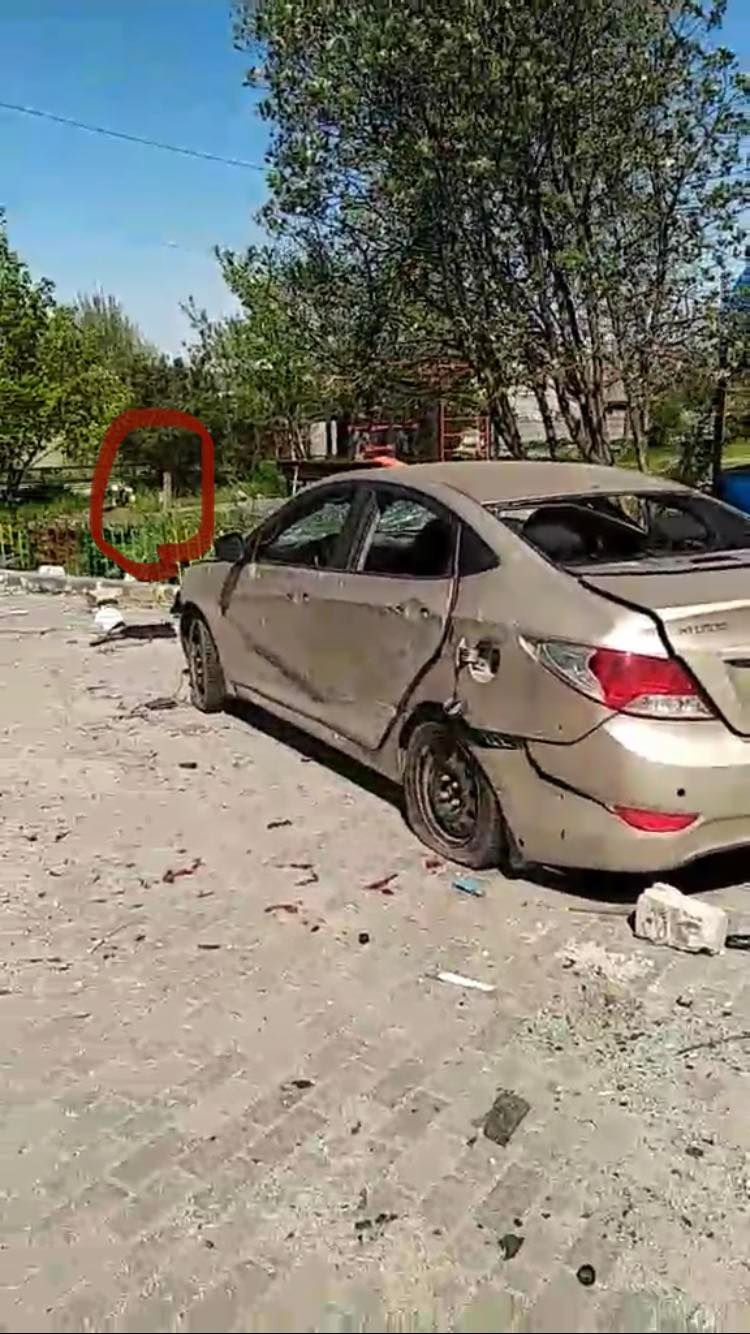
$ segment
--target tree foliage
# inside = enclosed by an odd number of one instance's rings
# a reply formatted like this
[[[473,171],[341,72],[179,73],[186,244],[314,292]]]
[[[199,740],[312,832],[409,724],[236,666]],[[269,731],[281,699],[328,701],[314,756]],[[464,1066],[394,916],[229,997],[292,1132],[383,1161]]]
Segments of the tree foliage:
[[[508,392],[521,382],[543,395],[551,387],[568,432],[586,457],[609,459],[606,401],[612,380],[621,386],[639,459],[644,462],[653,403],[695,357],[708,361],[716,332],[712,291],[717,259],[734,246],[743,186],[736,173],[743,121],[741,81],[733,55],[715,41],[725,5],[708,0],[526,0],[379,0],[346,6],[335,0],[245,0],[237,9],[237,39],[259,55],[267,94],[262,108],[272,125],[269,225],[302,253],[340,274],[353,265],[383,308],[413,313],[415,329],[439,330],[441,346],[465,359],[481,384],[499,433],[514,454],[522,451]]]
[[[126,393],[117,375],[102,362],[90,331],[80,328],[71,309],[56,303],[52,284],[45,279],[35,281],[23,261],[10,246],[3,218],[0,213],[0,496],[13,502],[31,465],[55,443],[73,458],[92,451],[112,416],[125,405]]]

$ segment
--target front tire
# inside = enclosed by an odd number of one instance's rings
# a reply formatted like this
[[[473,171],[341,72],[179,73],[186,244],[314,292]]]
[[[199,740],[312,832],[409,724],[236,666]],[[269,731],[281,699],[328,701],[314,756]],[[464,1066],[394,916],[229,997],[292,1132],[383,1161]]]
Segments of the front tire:
[[[189,674],[191,699],[196,708],[205,713],[220,712],[224,707],[226,699],[226,685],[217,647],[208,625],[201,615],[193,614],[188,621],[183,638]]]
[[[441,856],[474,869],[497,868],[507,860],[508,844],[505,825],[496,796],[489,782],[455,727],[436,721],[425,721],[416,726],[408,739],[404,771],[404,792],[407,816],[411,828],[423,842]]]

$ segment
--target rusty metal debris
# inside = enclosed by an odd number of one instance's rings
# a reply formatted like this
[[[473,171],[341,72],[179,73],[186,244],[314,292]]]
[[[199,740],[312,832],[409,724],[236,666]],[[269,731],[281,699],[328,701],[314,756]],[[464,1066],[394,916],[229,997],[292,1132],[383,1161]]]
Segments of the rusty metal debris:
[[[398,872],[394,872],[368,883],[363,887],[367,890],[378,892],[387,896],[392,896],[394,892],[390,885],[398,877]]]
[[[168,868],[165,872],[162,878],[163,883],[171,884],[177,879],[183,877],[190,876],[196,872],[202,865],[202,859],[199,857],[194,859],[190,866],[176,869]]]

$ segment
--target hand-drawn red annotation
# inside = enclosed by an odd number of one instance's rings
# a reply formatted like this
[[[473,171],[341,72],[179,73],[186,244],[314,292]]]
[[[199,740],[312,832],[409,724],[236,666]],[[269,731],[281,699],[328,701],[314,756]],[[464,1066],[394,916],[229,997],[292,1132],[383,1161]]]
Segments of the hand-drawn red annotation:
[[[90,502],[90,528],[92,539],[100,551],[127,573],[142,581],[154,581],[177,576],[180,562],[198,559],[207,551],[213,542],[215,502],[214,445],[211,435],[198,418],[174,409],[148,408],[127,410],[113,420],[102,441],[93,474]],[[201,443],[201,515],[198,531],[192,537],[173,543],[157,545],[157,560],[150,562],[136,561],[123,554],[104,538],[104,504],[107,485],[119,446],[131,431],[163,427],[183,429],[199,436]]]

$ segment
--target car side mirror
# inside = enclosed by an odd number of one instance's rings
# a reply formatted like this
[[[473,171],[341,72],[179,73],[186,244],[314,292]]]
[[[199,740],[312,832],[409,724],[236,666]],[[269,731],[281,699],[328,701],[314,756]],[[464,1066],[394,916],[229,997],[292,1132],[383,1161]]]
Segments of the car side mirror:
[[[231,532],[219,536],[214,543],[215,558],[219,561],[234,564],[241,560],[245,551],[245,540],[240,532]]]

